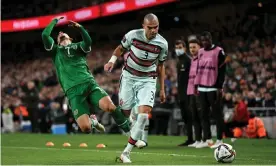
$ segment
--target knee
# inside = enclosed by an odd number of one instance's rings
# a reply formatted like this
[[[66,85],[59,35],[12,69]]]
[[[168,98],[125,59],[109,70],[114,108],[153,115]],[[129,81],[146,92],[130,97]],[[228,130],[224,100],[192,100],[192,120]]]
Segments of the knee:
[[[143,113],[147,114],[151,113],[152,107],[148,106],[139,106],[139,113]]]
[[[100,99],[99,104],[99,108],[104,111],[107,112],[113,112],[116,108],[116,107],[113,103],[109,96],[105,96],[107,97],[102,97],[104,98]]]
[[[91,133],[92,128],[91,125],[91,124],[86,123],[84,124],[80,124],[79,126],[82,132],[87,133]]]

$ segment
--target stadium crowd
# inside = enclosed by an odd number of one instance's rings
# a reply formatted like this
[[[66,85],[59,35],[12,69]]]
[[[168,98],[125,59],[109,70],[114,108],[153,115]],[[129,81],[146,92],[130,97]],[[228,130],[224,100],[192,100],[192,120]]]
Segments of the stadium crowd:
[[[276,36],[272,36],[272,31],[268,32],[263,26],[259,29],[251,29],[258,26],[258,21],[254,22],[255,17],[247,16],[243,20],[238,14],[236,19],[232,19],[228,17],[223,20],[216,20],[217,27],[213,28],[209,26],[218,44],[225,48],[226,54],[230,56],[231,60],[227,67],[226,76],[224,86],[224,97],[223,104],[229,108],[234,108],[235,99],[236,93],[241,93],[244,100],[248,107],[276,107]],[[10,112],[14,115],[13,120],[17,122],[23,119],[30,119],[33,125],[32,132],[50,132],[50,126],[54,123],[66,123],[70,125],[74,122],[71,113],[65,105],[66,102],[60,86],[57,81],[51,58],[39,58],[20,62],[14,62],[2,64],[1,87],[1,112]],[[104,73],[103,66],[111,55],[115,45],[111,45],[94,48],[88,56],[88,65],[100,86],[109,93],[116,105],[118,102],[118,95],[119,79],[124,61],[122,57],[112,73]],[[177,85],[177,79],[176,64],[177,60],[173,49],[171,47],[168,60],[166,63],[166,78],[165,82],[167,98],[166,104],[155,106],[172,109],[177,107]],[[181,35],[188,36],[194,33],[203,31],[206,24],[197,22],[191,24],[184,29]],[[167,31],[165,36],[170,36],[169,43],[172,47],[172,42],[180,35],[173,31]],[[43,52],[39,47],[33,47],[31,54]],[[25,45],[21,45],[16,49],[30,51],[29,47]],[[21,13],[19,16],[28,16]]]
[[[238,92],[242,93],[248,107],[275,107],[276,97],[275,77],[276,65],[276,61],[275,57],[276,53],[276,42],[271,39],[267,41],[256,39],[252,42],[244,41],[237,41],[236,52],[227,52],[231,57],[231,62],[227,67],[227,74],[224,89],[225,95],[224,102],[229,108],[233,108],[234,94]],[[4,109],[9,108],[15,113],[16,108],[22,105],[27,106],[27,110],[30,111],[28,107],[35,104],[36,109],[31,110],[38,113],[34,113],[37,120],[45,111],[57,111],[53,108],[56,103],[61,110],[63,100],[59,100],[63,95],[60,86],[57,81],[55,76],[55,72],[50,57],[42,60],[40,59],[12,65],[2,65],[2,85],[1,83],[2,95],[1,102]],[[123,62],[122,58],[116,69],[112,74],[102,72],[102,65],[107,61],[109,56],[112,52],[112,49],[109,50],[94,50],[88,57],[88,64],[90,69],[94,70],[96,80],[112,97],[115,101],[115,103],[118,103],[117,98],[119,79]],[[173,102],[177,100],[176,66],[176,59],[172,56],[166,63],[166,87],[168,102]],[[31,90],[37,98],[37,102],[29,97]],[[33,90],[30,84],[34,83],[34,90]],[[44,108],[49,106],[48,110]]]

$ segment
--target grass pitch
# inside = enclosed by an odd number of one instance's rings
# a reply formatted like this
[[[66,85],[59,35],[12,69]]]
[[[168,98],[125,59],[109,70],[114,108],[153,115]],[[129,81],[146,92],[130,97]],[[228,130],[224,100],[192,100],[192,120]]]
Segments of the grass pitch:
[[[116,156],[119,156],[127,142],[127,137],[122,135],[86,135],[82,134],[74,135],[59,135],[37,134],[1,134],[1,164],[8,165],[76,165],[102,165],[113,165],[122,164],[115,161]],[[142,149],[135,148],[131,154],[131,159],[134,165],[183,165],[187,164],[191,165],[196,164],[205,165],[214,164],[218,164],[213,157],[213,150],[208,148],[199,149],[184,147],[177,147],[176,145],[183,142],[186,138],[182,136],[149,136],[149,147]],[[237,155],[235,161],[231,164],[256,165],[276,165],[276,140],[269,140],[265,139],[261,140],[253,139],[238,139],[233,145]],[[96,145],[101,143],[105,144],[108,147],[101,149],[97,149]],[[49,141],[53,142],[56,145],[53,147],[46,147],[45,144]],[[88,148],[82,148],[78,146],[82,143],[88,143]],[[65,142],[69,142],[71,146],[66,148],[61,145]],[[229,138],[224,142],[231,144]]]

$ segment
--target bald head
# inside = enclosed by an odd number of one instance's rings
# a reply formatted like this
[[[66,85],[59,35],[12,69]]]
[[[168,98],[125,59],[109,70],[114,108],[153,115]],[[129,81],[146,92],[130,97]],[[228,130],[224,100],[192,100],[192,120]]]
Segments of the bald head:
[[[151,13],[147,14],[144,18],[143,23],[143,27],[145,31],[145,34],[148,40],[150,40],[154,38],[155,38],[158,33],[159,27],[159,21],[157,16]]]
[[[155,21],[159,22],[158,19],[158,18],[155,14],[151,13],[150,13],[146,15],[145,15],[144,19],[144,23],[147,22],[151,22]]]

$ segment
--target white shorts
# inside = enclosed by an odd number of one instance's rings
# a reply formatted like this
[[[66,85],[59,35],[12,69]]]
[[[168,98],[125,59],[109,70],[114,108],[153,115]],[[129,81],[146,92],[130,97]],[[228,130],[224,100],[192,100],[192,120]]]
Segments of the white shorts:
[[[155,98],[156,88],[156,82],[157,78],[149,77],[138,77],[131,74],[124,70],[123,71],[120,81],[119,100],[120,107],[124,110],[131,110],[135,105],[138,106],[145,105],[153,107]]]

